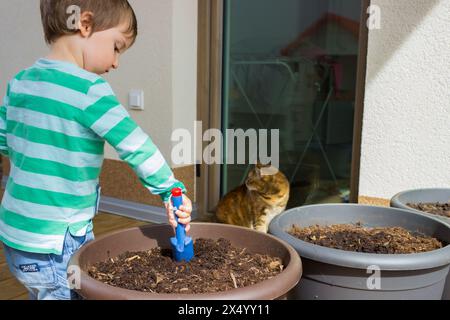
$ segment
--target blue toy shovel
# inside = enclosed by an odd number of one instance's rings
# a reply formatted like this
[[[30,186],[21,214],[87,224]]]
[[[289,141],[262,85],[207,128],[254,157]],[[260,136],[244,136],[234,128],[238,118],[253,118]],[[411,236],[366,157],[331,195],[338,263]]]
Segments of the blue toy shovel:
[[[182,195],[182,190],[179,188],[174,188],[172,191],[172,202],[174,209],[174,215],[177,222],[176,233],[176,237],[171,238],[172,251],[175,261],[179,262],[184,261],[188,262],[192,259],[194,255],[193,244],[192,237],[186,237],[185,226],[179,223],[178,222],[178,218],[175,213],[182,204],[183,200]]]

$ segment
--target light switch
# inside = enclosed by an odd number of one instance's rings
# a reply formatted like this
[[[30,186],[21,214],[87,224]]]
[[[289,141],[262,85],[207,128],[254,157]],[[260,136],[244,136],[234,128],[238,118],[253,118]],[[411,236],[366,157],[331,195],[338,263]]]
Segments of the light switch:
[[[130,90],[129,95],[129,109],[134,110],[144,110],[144,91],[142,90]]]

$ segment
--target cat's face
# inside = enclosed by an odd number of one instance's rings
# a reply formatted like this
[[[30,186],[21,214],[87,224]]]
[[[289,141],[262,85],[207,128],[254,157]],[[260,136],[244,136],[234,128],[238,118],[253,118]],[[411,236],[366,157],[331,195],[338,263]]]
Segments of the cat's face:
[[[248,190],[256,192],[266,198],[270,198],[272,196],[278,195],[282,192],[284,194],[289,187],[289,182],[283,173],[277,169],[269,165],[265,165],[257,164],[254,169],[250,171],[248,175],[245,183],[248,189]]]

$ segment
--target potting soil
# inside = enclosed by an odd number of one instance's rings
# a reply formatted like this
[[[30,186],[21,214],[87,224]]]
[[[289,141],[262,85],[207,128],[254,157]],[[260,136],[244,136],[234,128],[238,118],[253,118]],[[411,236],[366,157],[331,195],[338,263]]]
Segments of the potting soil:
[[[97,263],[89,268],[88,272],[90,276],[106,284],[131,290],[156,293],[179,293],[186,294],[215,293],[248,286],[269,279],[283,271],[282,259],[259,254],[252,254],[244,248],[234,248],[227,239],[212,240],[208,239],[197,239],[194,244],[195,257],[189,263],[183,262],[173,262],[171,255],[171,250],[164,250],[157,248],[141,252],[127,252],[117,257],[111,258],[106,261]]]
[[[288,232],[301,240],[320,246],[349,251],[365,253],[386,254],[408,254],[432,251],[443,247],[442,243],[434,238],[417,233],[414,233],[399,227],[389,227],[367,228],[359,224],[349,224],[326,226],[314,226],[303,228],[294,225]]]
[[[413,204],[409,203],[406,205],[417,210],[440,216],[449,217],[450,219],[450,203],[421,203]]]

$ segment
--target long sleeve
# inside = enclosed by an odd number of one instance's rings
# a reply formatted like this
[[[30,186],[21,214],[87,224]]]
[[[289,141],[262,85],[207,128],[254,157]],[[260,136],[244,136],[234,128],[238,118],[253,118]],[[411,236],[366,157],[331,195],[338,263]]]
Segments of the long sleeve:
[[[150,137],[138,126],[125,109],[118,101],[109,84],[101,80],[95,83],[90,89],[88,93],[88,97],[92,103],[84,111],[83,124],[93,130],[99,136],[107,141],[116,150],[123,161],[127,162],[137,175],[143,184],[151,193],[160,195],[164,203],[169,200],[171,188],[179,187],[186,193],[185,186],[175,178],[172,171],[161,153],[152,141]]]
[[[9,156],[7,142],[7,138],[6,134],[7,132],[6,111],[7,111],[6,107],[8,102],[9,88],[7,94],[4,99],[3,104],[0,108],[0,153],[5,156]]]

